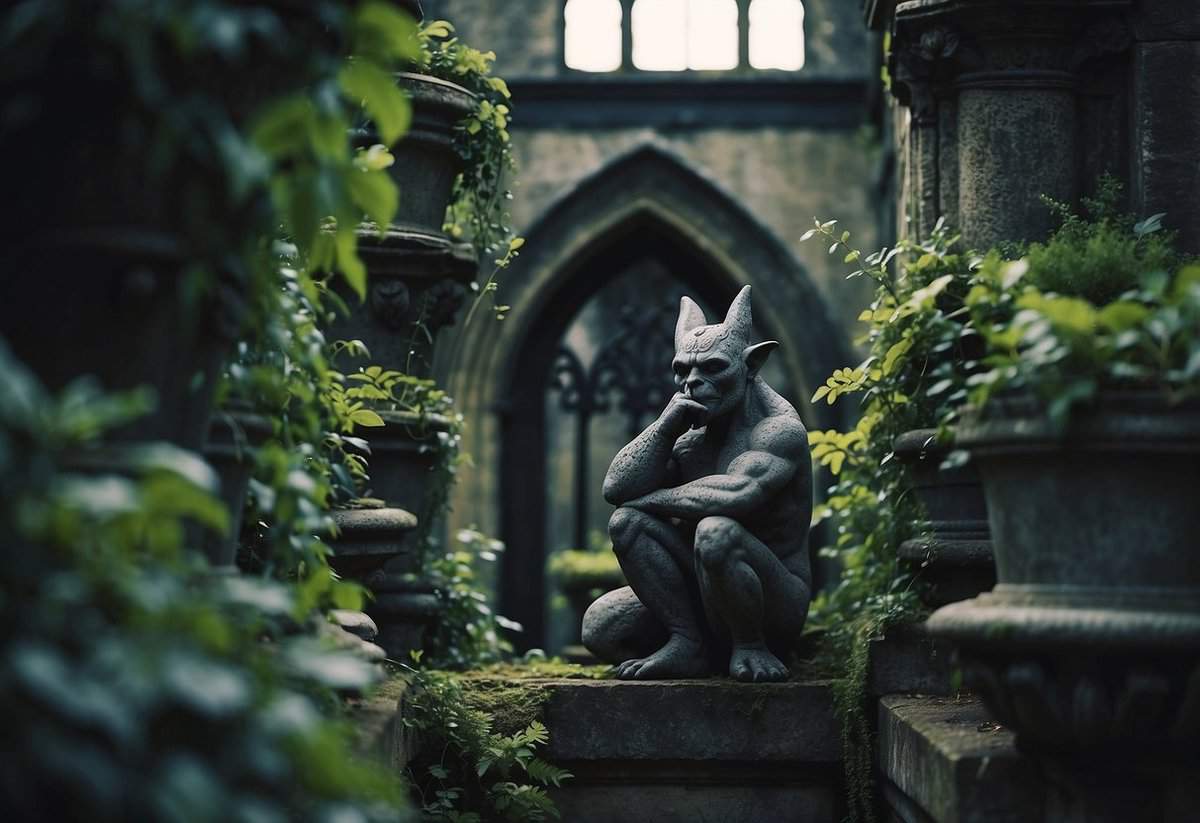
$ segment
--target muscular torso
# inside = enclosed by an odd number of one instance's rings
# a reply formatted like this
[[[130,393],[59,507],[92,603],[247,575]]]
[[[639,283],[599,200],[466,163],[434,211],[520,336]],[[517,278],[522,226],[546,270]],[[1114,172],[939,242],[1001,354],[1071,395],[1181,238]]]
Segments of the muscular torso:
[[[785,418],[789,427],[800,425],[799,416],[787,402],[768,388],[761,399],[762,415],[740,427],[734,426],[719,440],[711,437],[705,428],[688,431],[677,440],[672,454],[678,473],[678,483],[684,483],[717,474],[726,474],[735,459],[750,450],[752,437],[761,445],[764,434],[769,438],[773,416]],[[812,511],[811,466],[807,450],[793,459],[793,472],[789,479],[754,510],[736,519],[783,560],[800,553],[803,566],[807,569],[806,542]]]

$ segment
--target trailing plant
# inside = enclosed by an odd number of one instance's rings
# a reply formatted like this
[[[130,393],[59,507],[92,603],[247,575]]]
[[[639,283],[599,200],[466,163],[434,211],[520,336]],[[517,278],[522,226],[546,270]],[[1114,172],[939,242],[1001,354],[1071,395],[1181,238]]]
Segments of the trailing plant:
[[[432,545],[424,568],[426,578],[436,589],[442,601],[443,609],[430,637],[426,641],[422,660],[430,666],[447,669],[467,669],[501,660],[512,654],[513,648],[502,632],[524,630],[521,625],[496,613],[490,603],[490,593],[481,578],[478,563],[495,563],[505,546],[503,542],[473,529],[461,529],[454,536],[459,547],[442,551],[436,543]]]
[[[419,71],[462,85],[476,96],[476,109],[456,127],[455,146],[465,165],[455,182],[444,228],[451,237],[471,242],[479,261],[491,261],[491,271],[484,282],[472,284],[476,297],[463,324],[468,325],[483,297],[491,295],[491,308],[497,319],[502,319],[510,308],[496,301],[497,276],[518,254],[524,240],[514,235],[509,208],[513,195],[507,184],[515,167],[509,130],[512,114],[511,94],[504,79],[491,74],[496,53],[479,51],[461,42],[450,23],[443,20],[425,22],[419,29],[419,56],[414,65]]]
[[[280,265],[278,290],[262,295],[254,313],[262,319],[256,335],[240,342],[225,375],[221,395],[224,402],[245,404],[273,420],[274,436],[257,451],[245,519],[243,568],[265,572],[281,579],[303,581],[300,591],[308,604],[352,609],[361,607],[363,591],[357,583],[338,580],[327,564],[334,525],[328,510],[358,497],[369,480],[362,452],[367,442],[353,433],[360,427],[375,425],[375,420],[330,400],[345,378],[330,365],[335,350],[321,330],[333,298],[325,282],[313,278],[300,267]],[[283,248],[284,253],[294,259],[294,249]]]
[[[912,573],[899,565],[897,550],[901,542],[917,535],[925,516],[911,489],[906,470],[894,457],[891,444],[903,431],[944,426],[967,397],[966,379],[974,368],[978,341],[967,324],[963,304],[977,260],[957,250],[958,238],[940,221],[927,241],[910,241],[866,255],[850,246],[850,233],[836,230],[836,221],[818,222],[801,239],[819,238],[848,263],[859,265],[847,278],[868,277],[876,284],[875,299],[858,317],[869,326],[863,340],[870,352],[861,364],[838,369],[814,394],[812,402],[853,399],[859,402],[860,416],[850,431],[813,431],[809,435],[814,461],[829,470],[833,480],[825,502],[814,511],[814,523],[828,519],[833,525],[835,544],[821,548],[821,554],[839,559],[842,573],[836,587],[817,596],[811,608],[810,625],[824,631],[824,658],[842,674],[835,684],[835,702],[841,718],[851,820],[874,820],[870,724],[866,696],[869,642],[893,623],[915,617],[919,612]]]
[[[422,742],[422,754],[405,769],[424,815],[430,819],[470,823],[486,820],[535,821],[559,818],[559,812],[545,789],[559,786],[573,775],[543,760],[536,752],[549,741],[549,732],[539,718],[548,691],[524,685],[505,686],[502,710],[488,681],[475,681],[446,672],[410,670],[412,697],[406,700],[402,723]]]
[[[463,416],[454,409],[453,400],[431,380],[372,364],[347,375],[343,381],[333,383],[327,396],[330,403],[344,417],[349,415],[368,425],[380,426],[386,423],[377,412],[399,412],[405,418],[391,421],[393,425],[402,425],[412,439],[420,443],[420,450],[434,454],[435,462],[425,485],[424,510],[416,513],[420,526],[414,540],[423,547],[427,544],[437,521],[446,508],[460,466],[470,461],[461,451],[461,437],[464,424]],[[339,350],[358,356],[369,356],[364,347],[356,341],[352,343],[338,343]]]
[[[506,179],[514,166],[509,129],[511,118],[511,94],[504,80],[492,75],[492,65],[496,57],[494,51],[483,52],[466,45],[455,35],[453,25],[443,20],[425,22],[419,29],[419,52],[415,65],[418,71],[456,83],[470,90],[476,97],[476,110],[457,127],[455,147],[464,161],[464,170],[456,180],[450,207],[447,212],[446,229],[453,237],[471,241],[481,259],[503,253],[513,235],[507,206],[513,195],[505,187]]]
[[[1131,216],[1112,214],[1116,195],[1110,185],[1102,202],[1090,202],[1091,217],[1065,212],[1063,224],[1045,244],[1032,244],[1024,257],[1010,261],[994,251],[982,262],[965,299],[973,325],[987,342],[986,369],[970,378],[970,403],[985,410],[995,398],[1016,393],[1030,393],[1042,403],[1052,423],[1065,428],[1073,410],[1094,401],[1102,389],[1130,389],[1157,392],[1173,404],[1200,392],[1200,265],[1184,260],[1176,250],[1173,236],[1162,229],[1160,213],[1137,223]]]
[[[377,677],[375,666],[324,646],[310,630],[310,610],[295,588],[259,578],[213,576],[202,556],[184,546],[196,528],[224,529],[227,514],[212,493],[216,480],[203,460],[162,443],[117,449],[97,443],[107,429],[134,419],[147,409],[146,394],[104,395],[85,379],[52,397],[0,347],[0,545],[3,549],[0,637],[0,712],[7,734],[22,742],[19,754],[0,761],[0,783],[5,820],[119,820],[332,819],[393,820],[401,813],[402,793],[394,776],[354,755],[347,725],[326,716],[337,703],[333,690],[361,690]]]

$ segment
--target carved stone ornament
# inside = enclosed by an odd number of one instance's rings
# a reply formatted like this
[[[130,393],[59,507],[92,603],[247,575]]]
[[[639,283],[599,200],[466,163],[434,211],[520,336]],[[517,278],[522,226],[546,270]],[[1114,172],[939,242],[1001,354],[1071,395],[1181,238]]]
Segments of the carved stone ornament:
[[[393,330],[401,330],[405,325],[405,320],[411,301],[409,289],[402,280],[394,278],[377,278],[370,288],[369,300],[372,315],[383,325]]]

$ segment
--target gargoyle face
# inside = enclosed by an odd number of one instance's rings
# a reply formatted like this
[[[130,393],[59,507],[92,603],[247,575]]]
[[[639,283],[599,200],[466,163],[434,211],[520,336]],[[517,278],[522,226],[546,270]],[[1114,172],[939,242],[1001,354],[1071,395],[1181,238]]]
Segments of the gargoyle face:
[[[730,413],[743,402],[747,388],[777,343],[770,341],[751,346],[749,340],[752,324],[750,304],[750,286],[745,286],[735,298],[723,322],[709,325],[698,305],[688,297],[683,297],[675,334],[675,355],[672,366],[676,384],[685,395],[707,407],[706,423]]]

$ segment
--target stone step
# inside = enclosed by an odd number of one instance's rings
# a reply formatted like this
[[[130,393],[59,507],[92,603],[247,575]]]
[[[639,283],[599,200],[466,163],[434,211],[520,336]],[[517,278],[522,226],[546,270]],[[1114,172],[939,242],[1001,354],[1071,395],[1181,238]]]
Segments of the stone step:
[[[551,735],[546,758],[576,775],[553,794],[564,819],[578,823],[642,820],[664,823],[710,821],[725,823],[756,823],[763,821],[817,823],[841,821],[844,811],[840,734],[828,681],[753,684],[713,679],[644,682],[565,680],[538,681],[536,687],[550,690],[543,716]]]

